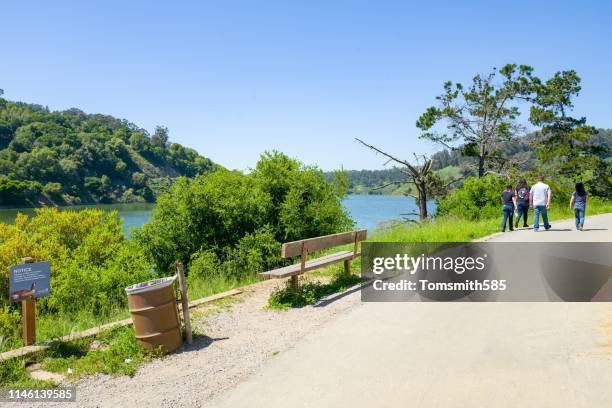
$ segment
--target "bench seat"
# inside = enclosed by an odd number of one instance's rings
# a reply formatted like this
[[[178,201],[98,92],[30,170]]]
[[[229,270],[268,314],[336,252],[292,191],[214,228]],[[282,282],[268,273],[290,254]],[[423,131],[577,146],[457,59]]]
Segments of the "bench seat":
[[[298,263],[266,272],[259,273],[260,276],[267,278],[273,278],[278,279],[301,274],[301,273],[321,268],[321,267],[347,260],[351,260],[361,254],[350,251],[341,251],[318,258],[306,261],[304,270],[301,269],[301,263]]]

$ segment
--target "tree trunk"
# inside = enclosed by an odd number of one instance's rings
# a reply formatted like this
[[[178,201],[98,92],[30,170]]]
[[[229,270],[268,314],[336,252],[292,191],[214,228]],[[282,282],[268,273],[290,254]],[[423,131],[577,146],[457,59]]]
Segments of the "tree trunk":
[[[478,160],[478,176],[479,178],[484,176],[485,172],[485,159],[483,155],[479,155]]]
[[[427,220],[428,215],[427,210],[427,201],[426,186],[424,181],[422,184],[417,185],[418,194],[419,216],[419,220],[421,223]]]
[[[485,147],[483,143],[480,147],[480,150],[478,158],[478,177],[480,178],[484,176],[485,174]]]

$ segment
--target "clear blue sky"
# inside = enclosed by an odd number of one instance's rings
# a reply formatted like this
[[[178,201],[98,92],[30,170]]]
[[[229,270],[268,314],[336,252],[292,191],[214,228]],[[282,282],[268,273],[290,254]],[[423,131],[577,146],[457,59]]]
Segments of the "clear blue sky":
[[[583,92],[576,102],[576,113],[586,115],[593,126],[612,127],[612,2],[514,1],[451,2],[367,1],[248,1],[138,2],[132,1],[66,2],[4,1],[0,6],[0,85],[8,99],[44,104],[54,111],[74,107],[125,118],[151,131],[157,123],[169,127],[171,140],[187,145],[226,167],[244,169],[254,165],[261,151],[274,148],[326,169],[381,168],[383,160],[355,143],[352,138],[359,137],[404,156],[435,151],[437,147],[419,140],[415,120],[441,90],[444,80],[468,81],[472,75],[509,62],[530,64],[542,78],[560,69],[575,69],[583,79]]]

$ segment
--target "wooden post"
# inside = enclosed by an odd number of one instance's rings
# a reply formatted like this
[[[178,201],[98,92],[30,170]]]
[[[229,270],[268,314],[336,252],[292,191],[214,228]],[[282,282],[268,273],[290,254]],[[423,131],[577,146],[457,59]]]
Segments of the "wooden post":
[[[347,276],[350,275],[350,260],[344,260],[344,272]]]
[[[182,262],[176,262],[176,272],[178,276],[179,284],[181,295],[182,308],[184,319],[185,328],[186,334],[186,340],[188,344],[192,344],[193,342],[192,332],[190,320],[189,303],[188,305],[187,289],[185,281],[184,268]]]
[[[305,272],[305,266],[307,258],[308,249],[304,242],[303,244],[302,242],[301,258],[300,275],[304,274]],[[291,283],[292,289],[295,293],[299,290],[299,286],[298,275],[295,275],[291,276]]]
[[[22,334],[24,346],[28,346],[34,344],[36,341],[36,303],[35,299],[22,300]],[[32,263],[34,262],[33,258],[29,257],[22,258],[22,263]]]

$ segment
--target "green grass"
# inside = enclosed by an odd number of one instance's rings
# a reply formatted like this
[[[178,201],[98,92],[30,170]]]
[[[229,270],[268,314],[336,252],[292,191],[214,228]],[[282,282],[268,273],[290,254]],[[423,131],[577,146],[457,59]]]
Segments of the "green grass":
[[[134,329],[130,327],[120,327],[90,338],[67,342],[58,342],[53,344],[51,348],[44,353],[44,357],[41,362],[42,368],[48,371],[60,373],[66,375],[68,380],[76,379],[84,375],[99,373],[114,375],[134,375],[138,367],[142,362],[147,361],[159,353],[150,353],[139,346],[134,338]],[[96,350],[89,349],[94,341],[98,341],[100,345]],[[68,369],[73,372],[67,376]]]
[[[3,362],[0,371],[0,385],[14,387],[46,387],[53,386],[53,382],[35,380],[28,376],[25,368],[27,364],[40,363],[42,369],[64,375],[67,381],[73,381],[83,376],[98,373],[103,373],[113,375],[133,375],[140,364],[160,354],[147,351],[137,344],[132,327],[120,327],[91,337],[68,342],[53,342],[50,348],[40,353]],[[99,347],[95,349],[90,348],[94,341],[99,342]]]
[[[313,305],[323,298],[332,294],[346,291],[349,288],[360,282],[361,278],[358,275],[341,273],[335,273],[331,280],[327,282],[313,281],[302,282],[297,292],[292,290],[289,282],[283,287],[272,292],[268,300],[267,308],[271,310],[286,310],[292,308],[297,308],[309,305]]]
[[[142,362],[150,360],[153,355],[140,348],[136,342],[132,327],[121,327],[101,333],[94,337],[68,342],[52,342],[50,349],[31,355],[2,362],[0,369],[0,386],[29,387],[42,387],[53,386],[52,382],[43,382],[30,378],[25,369],[26,364],[41,363],[44,370],[66,374],[69,367],[73,373],[66,378],[69,380],[96,373],[105,373],[113,375],[132,375]],[[117,307],[110,313],[101,316],[93,311],[83,311],[77,314],[67,315],[43,315],[37,317],[37,339],[39,344],[57,339],[66,335],[130,317],[127,307]],[[220,279],[207,282],[190,280],[188,290],[190,300],[194,300],[240,287],[259,281],[255,274],[241,279],[226,280]],[[0,351],[5,351],[22,346],[21,339],[0,344]],[[222,299],[214,303],[219,307],[228,307],[234,301]],[[89,350],[90,345],[96,339],[103,346],[96,350]]]
[[[190,281],[188,278],[188,295],[190,300],[195,300],[241,287],[257,282],[261,280],[256,274],[251,274],[240,279],[221,279],[221,278],[204,281],[205,280],[198,280]]]
[[[383,242],[464,242],[484,237],[493,233],[500,231],[501,217],[501,209],[500,216],[496,218],[473,221],[451,217],[441,217],[422,224],[411,223],[394,225],[375,231],[368,241]],[[592,199],[587,205],[587,224],[589,215],[612,213],[612,201],[606,201],[598,199]],[[555,220],[571,219],[574,215],[568,204],[562,206],[556,203],[549,212],[549,218],[551,222]],[[533,211],[529,211],[529,224],[533,221]]]
[[[53,382],[36,380],[30,377],[25,368],[27,360],[24,358],[17,358],[6,361],[3,361],[0,365],[0,386],[16,388],[40,388],[51,387],[55,385]]]
[[[111,312],[102,315],[94,311],[88,310],[81,311],[75,314],[48,314],[38,315],[36,324],[37,338],[37,343],[44,343],[48,341],[54,340],[66,335],[82,331],[105,324],[129,318],[130,314],[128,308],[116,306]],[[241,279],[218,279],[210,281],[189,281],[188,290],[189,301],[195,300],[226,291],[251,284],[260,280],[255,274]],[[23,346],[21,339],[10,338],[10,341],[6,341],[0,342],[0,352],[2,352],[21,347]]]

